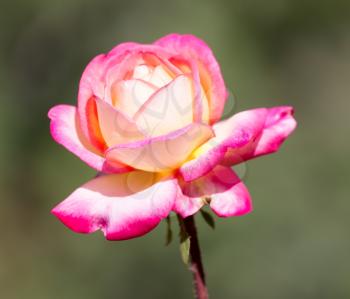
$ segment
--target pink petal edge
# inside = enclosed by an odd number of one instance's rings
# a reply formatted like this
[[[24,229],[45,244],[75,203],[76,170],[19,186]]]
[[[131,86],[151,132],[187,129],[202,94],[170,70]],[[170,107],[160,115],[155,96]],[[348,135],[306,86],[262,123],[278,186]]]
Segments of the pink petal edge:
[[[106,54],[100,54],[93,58],[86,67],[83,73],[79,84],[78,101],[78,113],[82,131],[86,138],[91,141],[91,137],[89,132],[87,115],[86,114],[86,106],[89,99],[94,96],[103,99],[110,101],[110,94],[106,92],[106,88],[110,88],[111,80],[110,72],[116,71],[118,77],[123,76],[123,72],[127,71],[128,64],[136,62],[132,59],[123,59],[127,56],[140,52],[156,53],[161,58],[167,59],[169,57],[174,54],[159,46],[155,45],[147,45],[131,42],[126,42],[118,45]]]
[[[243,182],[239,178],[231,168],[219,165],[210,172],[204,176],[196,180],[190,182],[186,182],[179,178],[178,179],[179,188],[173,209],[173,211],[185,218],[198,212],[206,203],[209,199],[212,210],[219,216],[222,217],[238,216],[246,214],[252,211],[252,205],[249,193]]]
[[[228,95],[218,62],[217,62],[215,57],[209,46],[202,40],[192,35],[187,34],[183,35],[174,33],[163,37],[154,42],[154,44],[159,45],[182,56],[186,59],[193,59],[202,64],[208,73],[210,80],[210,88],[209,92],[210,96],[209,103],[210,115],[211,123],[214,123],[220,119],[223,112],[224,106]]]
[[[226,120],[217,123],[212,127],[216,136],[209,140],[198,149],[200,153],[198,156],[182,165],[179,170],[185,181],[192,181],[204,175],[210,171],[224,159],[226,152],[230,149],[242,148],[257,136],[261,131],[263,127],[267,113],[266,109],[261,108],[238,113]]]
[[[100,176],[88,182],[76,190],[52,210],[53,214],[69,228],[75,232],[80,233],[91,233],[98,230],[102,230],[107,240],[124,240],[141,236],[147,233],[156,227],[162,219],[166,218],[170,212],[174,203],[177,190],[176,180],[171,178],[160,180],[155,178],[154,174],[137,171],[124,174],[117,174]]]
[[[50,133],[55,141],[63,146],[78,157],[88,165],[98,171],[109,173],[113,172],[117,173],[130,171],[130,167],[119,163],[108,163],[104,157],[93,149],[80,131],[80,130],[77,124],[76,107],[68,105],[57,105],[49,110],[48,115],[51,121],[50,126]]]
[[[240,149],[227,151],[225,158],[220,162],[224,165],[233,165],[264,155],[270,154],[278,151],[281,146],[288,136],[293,132],[297,125],[297,123],[293,116],[294,112],[293,108],[289,106],[281,106],[267,109],[267,113],[262,130],[260,131],[258,136],[248,144]]]
[[[231,168],[226,167],[222,168],[217,167],[214,171],[216,171],[214,180],[215,184],[221,184],[228,187],[222,192],[218,192],[212,195],[211,198],[210,206],[214,213],[215,213],[220,217],[224,217],[241,216],[251,212],[253,209],[251,198],[248,190],[245,185]]]
[[[111,161],[119,161],[125,164],[140,170],[155,172],[164,171],[177,168],[190,155],[192,151],[213,136],[211,127],[203,124],[194,123],[165,135],[149,138],[139,141],[117,145],[107,150],[106,154],[106,158]]]

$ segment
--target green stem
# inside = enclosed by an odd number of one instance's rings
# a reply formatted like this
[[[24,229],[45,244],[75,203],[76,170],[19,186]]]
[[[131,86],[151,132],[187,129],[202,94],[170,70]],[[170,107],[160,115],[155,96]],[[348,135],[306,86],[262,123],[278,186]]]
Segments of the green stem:
[[[192,271],[195,290],[196,296],[197,299],[208,299],[208,293],[205,280],[205,275],[201,257],[201,253],[197,234],[197,230],[195,224],[194,216],[189,216],[183,220],[184,227],[190,239],[190,270]]]

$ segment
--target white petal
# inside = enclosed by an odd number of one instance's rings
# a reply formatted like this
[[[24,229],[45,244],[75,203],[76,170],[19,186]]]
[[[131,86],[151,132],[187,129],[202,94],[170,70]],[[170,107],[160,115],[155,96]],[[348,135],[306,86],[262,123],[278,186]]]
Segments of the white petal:
[[[140,109],[135,115],[134,119],[138,125],[152,136],[157,136],[165,134],[193,123],[193,93],[192,82],[190,78],[184,75],[180,75],[170,83],[156,92]]]
[[[142,80],[136,79],[130,80],[124,80],[117,83],[115,85],[113,88],[113,102],[115,107],[130,117],[133,117],[134,115],[139,109],[150,97],[157,89],[156,87]]]

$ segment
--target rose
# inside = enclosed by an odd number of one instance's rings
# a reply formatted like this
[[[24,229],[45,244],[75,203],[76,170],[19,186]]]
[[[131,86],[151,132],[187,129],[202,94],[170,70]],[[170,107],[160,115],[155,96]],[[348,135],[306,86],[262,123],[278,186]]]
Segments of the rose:
[[[152,229],[172,211],[184,217],[194,214],[207,203],[217,215],[223,217],[243,215],[252,209],[248,191],[230,166],[255,157],[276,151],[296,126],[291,107],[262,108],[239,113],[226,120],[219,122],[227,96],[226,90],[219,66],[210,49],[204,42],[191,35],[170,34],[150,45],[124,43],[117,46],[107,54],[95,57],[86,68],[81,79],[78,96],[78,107],[63,105],[54,106],[49,112],[51,123],[51,134],[55,140],[96,170],[104,174],[90,181],[75,191],[52,211],[61,221],[75,232],[88,233],[101,229],[108,240],[121,240],[143,235]]]

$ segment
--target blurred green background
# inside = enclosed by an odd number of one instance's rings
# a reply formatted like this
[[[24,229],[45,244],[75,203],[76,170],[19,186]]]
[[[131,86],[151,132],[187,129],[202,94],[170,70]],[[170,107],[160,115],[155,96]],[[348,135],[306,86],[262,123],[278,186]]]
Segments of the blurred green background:
[[[0,252],[0,298],[48,299],[131,298],[191,298],[191,276],[180,261],[177,241],[164,248],[165,225],[161,224],[156,230],[144,237],[124,242],[106,242],[101,234],[81,235],[72,233],[50,214],[50,209],[82,183],[94,176],[94,172],[77,158],[53,142],[49,134],[48,108],[59,103],[75,104],[78,82],[84,67],[92,57],[124,41],[150,42],[170,32],[193,33],[209,43],[221,65],[227,86],[235,95],[235,111],[259,107],[289,104],[295,107],[299,127],[278,154],[251,161],[244,167],[245,179],[254,200],[255,210],[249,216],[227,219],[217,219],[217,229],[213,231],[197,219],[211,298],[266,299],[350,298],[350,221],[349,180],[350,158],[349,120],[350,100],[350,1],[264,0],[228,0],[224,1],[154,0],[145,1],[33,0],[5,0],[0,3],[0,166],[0,221],[2,229]]]

